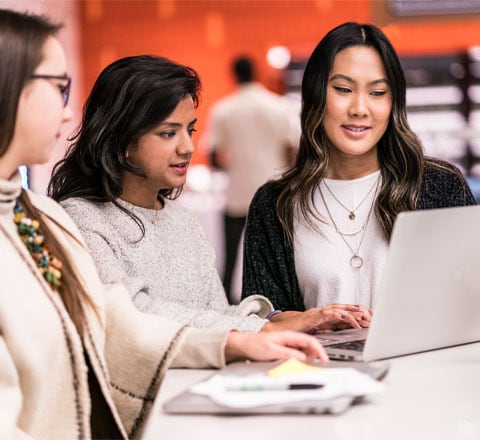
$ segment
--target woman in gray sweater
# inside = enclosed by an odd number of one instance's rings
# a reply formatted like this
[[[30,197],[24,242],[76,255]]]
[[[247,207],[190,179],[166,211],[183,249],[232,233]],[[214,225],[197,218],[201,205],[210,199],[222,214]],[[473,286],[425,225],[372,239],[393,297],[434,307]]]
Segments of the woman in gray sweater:
[[[159,314],[201,328],[232,328],[252,332],[285,328],[303,331],[315,331],[325,325],[325,316],[313,310],[273,323],[269,321],[275,310],[264,296],[254,295],[235,306],[229,305],[215,266],[215,257],[202,229],[193,215],[174,201],[181,191],[194,149],[192,138],[196,121],[195,110],[201,81],[193,70],[160,57],[136,56],[118,60],[106,68],[99,76],[86,103],[81,127],[66,156],[55,168],[49,189],[50,195],[61,203],[79,227],[97,263],[101,277],[105,283],[121,282],[126,285],[136,306],[142,311]],[[357,327],[363,315],[368,321],[368,311],[355,306],[346,306],[344,311],[331,319]]]

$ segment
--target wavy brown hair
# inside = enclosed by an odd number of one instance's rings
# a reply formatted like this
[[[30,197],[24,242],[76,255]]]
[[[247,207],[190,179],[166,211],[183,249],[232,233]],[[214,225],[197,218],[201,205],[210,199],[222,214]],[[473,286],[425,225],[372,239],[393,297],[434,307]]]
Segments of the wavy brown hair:
[[[269,183],[281,190],[277,203],[277,214],[282,225],[287,242],[293,244],[293,216],[297,213],[306,220],[311,227],[317,230],[313,219],[323,221],[314,205],[313,196],[326,172],[329,162],[328,140],[322,124],[325,112],[327,85],[336,54],[342,50],[352,46],[364,46],[374,48],[381,57],[392,94],[392,109],[387,129],[378,143],[378,159],[381,171],[382,183],[375,204],[375,214],[387,239],[390,238],[395,218],[399,212],[414,209],[418,200],[423,171],[427,161],[438,167],[437,162],[424,157],[421,143],[408,125],[406,113],[406,83],[398,56],[386,36],[376,26],[349,22],[334,28],[323,38],[314,50],[306,66],[302,83],[301,137],[299,149],[295,163],[279,180]]]
[[[18,103],[22,91],[37,67],[42,61],[44,44],[49,37],[55,35],[61,26],[50,22],[44,17],[36,15],[18,13],[10,10],[0,10],[0,57],[3,66],[0,70],[0,158],[7,151],[12,140],[15,128]],[[62,283],[58,290],[67,311],[81,336],[85,326],[85,304],[96,312],[96,307],[80,281],[74,266],[71,262],[61,244],[53,232],[43,220],[42,215],[31,202],[26,192],[22,191],[20,199],[27,216],[40,221],[41,231],[50,250],[63,263],[62,270]]]

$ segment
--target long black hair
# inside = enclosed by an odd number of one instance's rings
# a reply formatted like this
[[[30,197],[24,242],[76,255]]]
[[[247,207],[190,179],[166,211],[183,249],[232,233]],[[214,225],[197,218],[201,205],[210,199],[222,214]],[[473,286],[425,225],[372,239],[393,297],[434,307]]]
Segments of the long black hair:
[[[112,202],[134,219],[144,234],[144,225],[136,215],[119,204],[115,200],[122,193],[122,172],[127,171],[139,176],[145,177],[144,169],[133,166],[127,159],[127,148],[169,116],[181,100],[188,96],[192,97],[196,106],[198,104],[201,82],[196,72],[190,68],[156,56],[143,55],[123,58],[112,63],[103,70],[96,81],[84,107],[81,126],[73,138],[65,157],[55,165],[47,193],[56,200],[60,201],[73,197],[78,197],[97,202]],[[174,199],[180,194],[181,188],[169,188],[160,190],[158,195]]]
[[[277,214],[282,225],[287,242],[293,244],[293,215],[298,212],[315,229],[314,219],[322,220],[314,207],[313,198],[314,193],[325,173],[329,163],[329,143],[323,127],[323,121],[326,105],[327,85],[335,57],[340,51],[353,46],[371,47],[380,55],[392,94],[392,109],[387,129],[378,143],[377,153],[382,177],[382,184],[375,203],[375,214],[387,239],[390,237],[396,216],[401,211],[414,209],[418,199],[425,162],[421,142],[408,126],[406,110],[406,83],[399,59],[388,38],[374,25],[348,22],[334,28],[321,40],[311,55],[305,69],[302,84],[301,136],[299,149],[294,166],[283,175],[280,180],[270,183],[280,188],[280,195],[277,202]]]

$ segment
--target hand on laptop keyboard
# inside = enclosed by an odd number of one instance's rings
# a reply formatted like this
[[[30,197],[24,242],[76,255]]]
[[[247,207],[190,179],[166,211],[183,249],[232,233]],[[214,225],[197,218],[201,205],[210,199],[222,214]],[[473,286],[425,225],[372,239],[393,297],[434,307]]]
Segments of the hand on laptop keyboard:
[[[323,333],[351,328],[361,329],[359,328],[369,327],[372,316],[372,310],[362,305],[333,304],[316,310],[321,310],[326,319],[326,321],[314,328],[315,333]]]
[[[369,327],[372,315],[372,311],[363,305],[333,304],[324,307],[312,308],[303,312],[289,311],[277,314],[271,318],[271,322],[265,325],[262,330],[267,331],[288,329],[312,333],[323,333],[341,329],[352,328],[359,329],[365,327]]]

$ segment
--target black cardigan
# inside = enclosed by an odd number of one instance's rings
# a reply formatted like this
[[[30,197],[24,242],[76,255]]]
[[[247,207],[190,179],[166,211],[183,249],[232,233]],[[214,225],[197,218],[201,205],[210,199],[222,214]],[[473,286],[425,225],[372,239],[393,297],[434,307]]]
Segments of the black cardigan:
[[[302,296],[300,292],[296,275],[293,249],[285,240],[281,224],[276,213],[276,202],[281,190],[275,185],[268,183],[258,189],[250,206],[245,233],[242,289],[242,298],[255,294],[260,294],[269,298],[276,309],[304,311],[305,309]],[[417,209],[428,209],[472,205],[477,204],[463,176],[451,164],[441,162],[447,169],[436,167],[429,164],[425,168]]]

